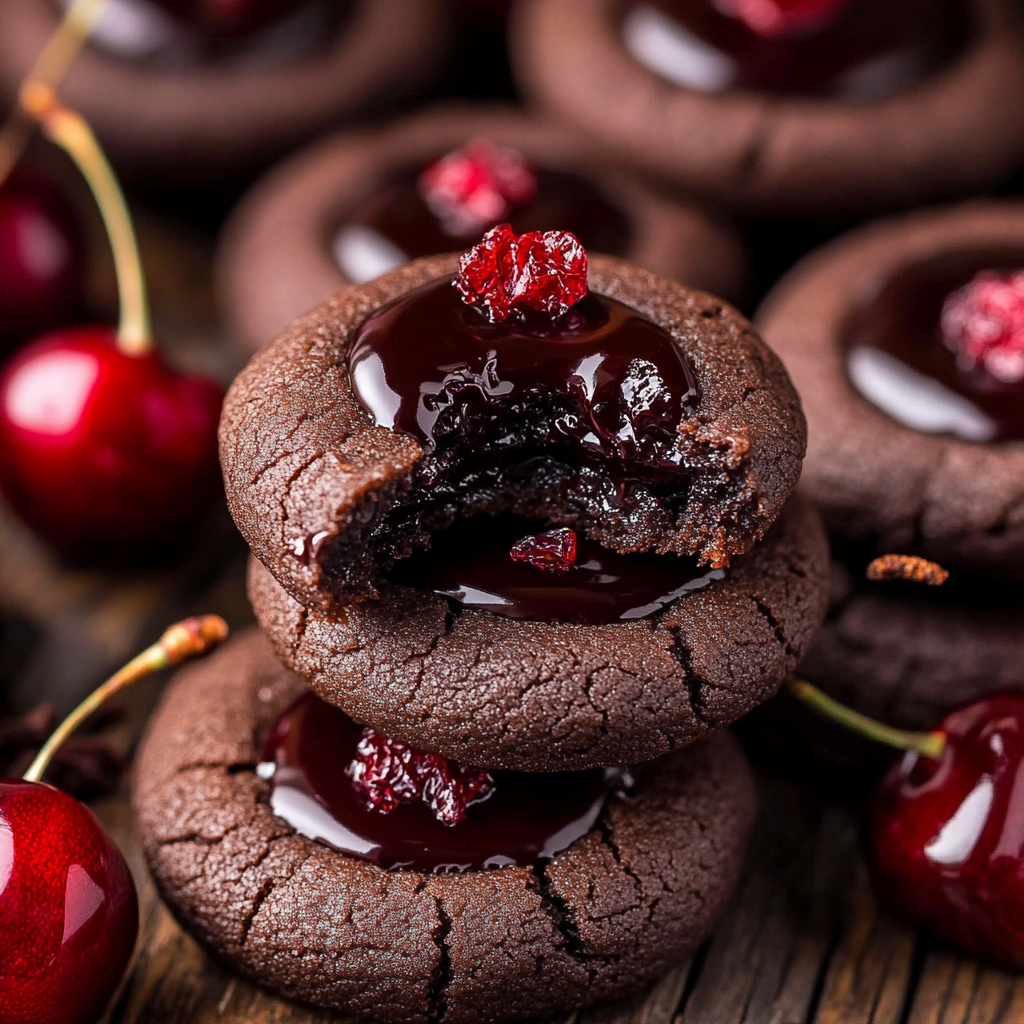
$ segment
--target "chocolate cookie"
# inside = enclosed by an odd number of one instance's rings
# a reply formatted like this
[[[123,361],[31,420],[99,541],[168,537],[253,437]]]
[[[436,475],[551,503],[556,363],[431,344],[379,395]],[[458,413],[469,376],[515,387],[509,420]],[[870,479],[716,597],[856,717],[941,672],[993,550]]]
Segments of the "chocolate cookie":
[[[395,586],[382,587],[379,599],[350,605],[329,616],[296,603],[255,558],[250,562],[249,593],[258,620],[278,655],[324,698],[354,717],[416,747],[485,767],[554,771],[646,760],[693,742],[730,723],[773,694],[808,650],[825,609],[828,549],[815,512],[806,503],[792,502],[761,543],[735,560],[726,577],[682,597],[650,618],[600,625],[520,620],[462,607],[432,593]]]
[[[304,688],[300,680],[281,668],[258,633],[235,639],[205,662],[181,672],[171,686],[141,748],[135,775],[134,804],[138,828],[153,877],[177,917],[203,945],[243,974],[274,991],[385,1024],[514,1020],[569,1010],[626,994],[683,960],[705,940],[736,883],[753,814],[754,795],[749,771],[735,741],[727,733],[638,770],[633,795],[607,803],[598,826],[553,859],[533,866],[449,874],[422,874],[405,868],[388,872],[304,838],[274,816],[267,802],[268,785],[255,773],[262,738],[278,715]]]
[[[961,194],[986,187],[1016,169],[1024,149],[1024,47],[1015,23],[1002,0],[977,0],[966,5],[976,24],[960,32],[961,52],[921,82],[880,99],[774,95],[743,87],[708,93],[675,85],[639,63],[625,48],[622,0],[521,0],[512,17],[512,53],[519,80],[527,95],[601,145],[610,156],[664,180],[747,211],[824,216],[905,204],[940,195]],[[694,59],[701,67],[722,58],[699,38]]]
[[[551,185],[569,193],[568,202],[538,205],[528,229],[575,229],[588,249],[611,252],[652,271],[729,298],[737,297],[745,271],[741,241],[727,225],[692,204],[664,196],[611,171],[590,156],[584,144],[562,128],[527,117],[510,109],[448,106],[415,116],[380,131],[342,134],[319,143],[268,173],[241,202],[224,234],[216,264],[221,305],[233,337],[243,351],[252,352],[266,344],[290,322],[353,281],[343,270],[336,252],[342,226],[378,193],[390,189],[398,193],[393,202],[410,205],[397,183],[447,153],[480,138],[518,150],[538,172],[559,179]],[[615,220],[614,229],[602,232],[600,245],[569,222],[540,223],[588,191],[594,192],[582,221]],[[460,241],[449,237],[436,249],[411,253],[415,256],[456,248]]]
[[[434,73],[443,54],[446,32],[442,0],[360,0],[335,29],[318,30],[319,40],[289,57],[242,53],[235,59],[162,64],[143,55],[134,59],[91,44],[75,60],[60,90],[65,101],[89,120],[118,169],[145,177],[147,182],[191,183],[221,179],[227,173],[251,170],[324,128],[366,112],[372,105],[413,89]],[[0,7],[0,90],[9,101],[58,22],[59,7],[50,0],[6,0]],[[128,40],[138,28],[138,19],[117,35]],[[110,8],[107,18],[125,16]],[[321,36],[333,32],[325,45]]]
[[[838,562],[833,565],[833,597],[826,621],[799,673],[855,709],[895,725],[912,729],[929,729],[954,708],[989,691],[1024,688],[1024,601],[1014,588],[1002,588],[974,580],[953,578],[939,589],[910,584],[879,584],[855,579],[851,571]]]
[[[688,475],[686,487],[672,492],[678,507],[658,501],[651,489],[635,488],[633,503],[607,511],[616,482],[594,475],[590,492],[566,496],[580,472],[541,453],[542,463],[506,466],[494,455],[500,476],[478,491],[470,484],[435,495],[430,482],[436,467],[415,437],[377,426],[354,395],[347,359],[352,340],[367,317],[387,303],[456,270],[455,257],[424,258],[364,285],[350,287],[297,322],[249,363],[228,391],[221,426],[221,456],[229,508],[254,553],[298,602],[325,610],[344,605],[354,595],[372,595],[382,568],[429,544],[429,531],[442,529],[461,516],[504,509],[576,527],[607,548],[623,552],[653,550],[699,556],[706,563],[722,566],[766,534],[796,482],[805,441],[803,418],[796,395],[778,360],[741,315],[719,300],[609,257],[593,257],[590,264],[590,288],[649,318],[691,366],[700,396],[693,414],[684,414],[672,439]]]
[[[855,230],[807,258],[782,280],[763,305],[756,320],[767,341],[783,359],[802,398],[809,425],[809,443],[800,489],[821,508],[828,527],[838,534],[883,550],[921,553],[942,563],[1020,580],[1024,574],[1024,445],[1019,441],[971,441],[947,434],[926,433],[899,423],[866,398],[854,387],[847,367],[850,325],[899,275],[968,253],[992,254],[997,261],[1015,253],[1017,266],[1024,266],[1024,206],[1016,203],[974,203],[942,210],[918,213]],[[910,310],[909,300],[897,304]]]

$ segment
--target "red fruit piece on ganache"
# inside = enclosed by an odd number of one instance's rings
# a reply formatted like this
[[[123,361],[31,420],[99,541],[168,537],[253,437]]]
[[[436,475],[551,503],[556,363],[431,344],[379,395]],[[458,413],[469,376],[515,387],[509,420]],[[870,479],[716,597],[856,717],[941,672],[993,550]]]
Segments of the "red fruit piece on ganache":
[[[526,308],[545,313],[553,318],[561,316],[588,293],[587,278],[588,261],[586,251],[574,234],[564,231],[530,232],[517,236],[508,224],[501,224],[488,232],[480,243],[461,256],[455,286],[466,303],[482,310],[492,322],[504,322],[517,311]]]
[[[369,810],[387,814],[402,804],[423,800],[442,823],[453,826],[464,820],[469,807],[488,798],[494,791],[494,778],[484,770],[450,761],[442,756],[418,751],[371,728],[365,728],[357,745],[356,756],[345,770],[356,792]]]
[[[570,528],[559,528],[553,530],[526,537],[514,544],[509,553],[512,560],[527,563],[541,570],[560,572],[570,570],[575,564],[577,549],[577,534]]]
[[[715,0],[715,5],[722,13],[741,21],[755,34],[768,39],[815,31],[833,21],[849,4],[849,0]]]
[[[429,208],[454,235],[482,230],[507,217],[514,208],[530,203],[537,192],[537,178],[521,153],[510,147],[498,147],[484,139],[476,139],[462,149],[448,154],[430,165],[419,178],[420,191]]]
[[[1005,275],[984,270],[966,285],[950,294],[945,301],[941,316],[941,336],[946,346],[956,353],[959,363],[967,370],[982,368],[1002,383],[1013,384],[1024,382],[1024,270]]]

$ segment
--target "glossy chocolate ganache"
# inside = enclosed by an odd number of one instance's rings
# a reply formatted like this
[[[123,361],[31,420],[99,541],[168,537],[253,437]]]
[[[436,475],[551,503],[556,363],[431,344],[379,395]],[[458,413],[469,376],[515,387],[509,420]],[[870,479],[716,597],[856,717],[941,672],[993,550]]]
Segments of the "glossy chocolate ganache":
[[[432,591],[463,606],[512,618],[595,625],[646,618],[657,613],[673,601],[726,576],[726,571],[698,567],[696,559],[667,554],[620,555],[573,534],[574,555],[571,564],[552,567],[533,557],[515,558],[513,548],[546,532],[545,524],[510,516],[476,516],[432,537],[431,549],[398,563],[388,576],[394,583]]]
[[[685,501],[691,473],[677,444],[679,422],[695,409],[700,397],[693,373],[668,333],[629,307],[608,297],[588,294],[556,318],[527,308],[499,324],[462,299],[447,276],[418,288],[373,314],[358,331],[349,356],[350,377],[356,396],[379,426],[416,438],[426,453],[414,469],[411,491],[381,521],[370,536],[370,552],[382,567],[427,545],[425,536],[476,512],[512,511],[559,525],[573,525],[597,512],[631,522],[644,515],[670,515]]]
[[[627,772],[594,770],[562,773],[482,772],[410,750],[354,723],[340,710],[307,693],[285,712],[265,742],[257,772],[271,785],[271,810],[301,833],[343,853],[370,861],[385,869],[408,868],[430,872],[524,866],[555,856],[595,826],[606,800],[624,792],[631,781]],[[430,801],[413,792],[406,769],[424,771],[443,799]],[[474,787],[470,800],[456,792],[454,806],[442,803],[452,779],[467,776]],[[370,790],[355,765],[374,773]],[[441,819],[444,812],[460,818],[452,825]]]
[[[556,225],[574,233],[589,250],[620,256],[630,244],[631,230],[626,214],[614,205],[591,180],[571,172],[542,168],[534,170],[522,168],[528,182],[517,194],[504,198],[494,192],[490,216],[484,203],[478,204],[476,215],[452,216],[432,195],[420,169],[399,175],[362,198],[345,215],[332,240],[335,261],[348,279],[357,283],[368,281],[417,257],[463,249],[478,240],[483,231],[502,221],[509,221],[516,233],[549,229]],[[477,197],[487,185],[477,187]]]
[[[706,92],[747,89],[784,94],[828,95],[865,101],[888,95],[921,80],[949,59],[968,34],[968,21],[962,0],[645,0],[625,5],[622,24],[623,42],[635,60],[674,84]]]
[[[950,434],[976,443],[1024,440],[1024,245],[1020,248],[991,248],[945,254],[904,267],[891,276],[872,297],[854,310],[849,320],[845,337],[848,372],[854,385],[870,401],[899,422],[921,432]]]

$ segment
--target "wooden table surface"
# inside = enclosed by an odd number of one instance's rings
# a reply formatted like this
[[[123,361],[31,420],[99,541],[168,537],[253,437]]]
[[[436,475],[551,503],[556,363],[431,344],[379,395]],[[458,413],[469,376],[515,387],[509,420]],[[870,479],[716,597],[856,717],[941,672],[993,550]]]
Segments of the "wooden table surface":
[[[567,1019],[585,1024],[1024,1024],[1024,980],[937,946],[879,908],[871,893],[859,853],[857,809],[827,800],[781,777],[761,779],[761,813],[743,882],[733,904],[705,948],[642,995],[626,1003],[590,1010]],[[250,620],[243,589],[244,550],[229,526],[214,521],[181,563],[156,572],[115,575],[64,568],[7,512],[0,507],[0,617],[22,623],[29,639],[6,680],[9,702],[22,707],[44,697],[65,708],[180,615],[202,611],[219,612],[237,626]],[[177,925],[156,896],[133,840],[125,795],[96,806],[127,853],[138,883],[141,901],[141,934],[133,965],[104,1024],[311,1024],[344,1018],[277,999],[234,976],[207,957]],[[219,342],[208,290],[209,245],[144,217],[140,230],[153,286],[157,325],[179,362],[229,377],[232,357]],[[122,732],[128,750],[156,690],[142,687]]]

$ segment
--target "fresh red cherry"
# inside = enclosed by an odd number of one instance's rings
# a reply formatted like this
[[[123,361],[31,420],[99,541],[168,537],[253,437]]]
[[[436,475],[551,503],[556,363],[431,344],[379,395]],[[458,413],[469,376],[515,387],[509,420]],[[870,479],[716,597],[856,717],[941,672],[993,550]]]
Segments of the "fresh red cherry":
[[[297,5],[291,0],[154,0],[157,4],[173,16],[196,27],[206,35],[215,39],[229,39],[241,37],[268,26],[294,11]]]
[[[206,509],[218,483],[216,432],[222,395],[219,387],[207,379],[184,376],[168,368],[153,351],[136,356],[118,350],[114,330],[104,327],[65,329],[35,342],[17,354],[0,376],[0,487],[26,522],[66,554],[92,559],[129,558],[157,551],[182,538]]]
[[[4,1024],[88,1024],[98,1019],[118,985],[131,956],[138,932],[138,903],[133,881],[122,855],[91,811],[68,795],[40,781],[57,752],[74,730],[116,693],[153,673],[206,653],[227,636],[228,627],[220,617],[208,615],[185,620],[168,627],[157,642],[136,656],[75,708],[42,747],[22,779],[0,779],[0,1021]]]
[[[70,205],[51,182],[39,172],[21,165],[0,187],[0,345],[9,346],[22,342],[66,321],[73,315],[80,300],[84,257],[81,231]]]
[[[8,1024],[88,1024],[98,1019],[121,979],[132,953],[138,932],[138,906],[135,888],[124,858],[91,811],[74,799],[47,784],[0,778],[0,960],[0,1020]]]
[[[880,893],[908,918],[949,941],[990,959],[1018,969],[1024,968],[1024,693],[997,693],[970,703],[946,717],[937,730],[946,740],[935,759],[910,751],[882,782],[874,798],[869,820],[870,852],[873,870]]]

